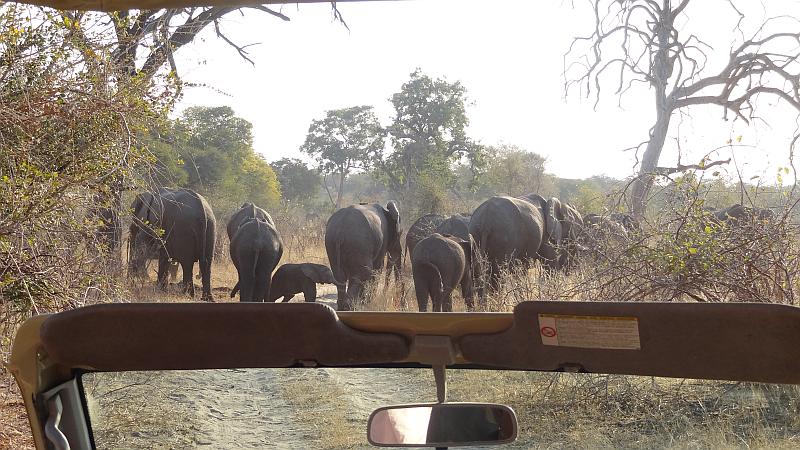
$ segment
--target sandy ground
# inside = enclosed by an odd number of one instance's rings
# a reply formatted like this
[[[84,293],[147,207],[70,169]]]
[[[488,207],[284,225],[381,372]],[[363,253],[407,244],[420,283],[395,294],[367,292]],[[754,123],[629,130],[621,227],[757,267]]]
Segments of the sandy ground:
[[[85,374],[84,379],[96,443],[100,449],[199,448],[367,448],[366,425],[369,414],[377,407],[391,404],[430,400],[435,396],[431,372],[422,370],[356,369],[255,369],[239,370],[226,369],[186,372],[104,374]]]
[[[375,408],[392,404],[434,401],[436,394],[431,370],[351,369],[224,369],[200,371],[105,373],[86,374],[83,379],[96,443],[99,449],[201,448],[370,448],[366,438],[367,417]],[[336,308],[336,286],[319,285],[317,301]],[[221,300],[228,292],[221,288],[214,293]],[[291,302],[303,302],[302,293]]]

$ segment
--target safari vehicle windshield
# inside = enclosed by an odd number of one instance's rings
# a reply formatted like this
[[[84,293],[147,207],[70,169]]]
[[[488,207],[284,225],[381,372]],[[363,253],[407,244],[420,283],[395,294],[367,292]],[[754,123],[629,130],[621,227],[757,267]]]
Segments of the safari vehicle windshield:
[[[328,449],[369,447],[365,423],[374,409],[388,405],[435,401],[435,386],[429,369],[294,369],[229,369],[196,371],[92,373],[81,376],[95,443],[98,449],[127,448],[301,448]],[[503,403],[513,408],[519,420],[519,433],[511,448],[740,448],[746,443],[754,448],[793,448],[799,431],[792,399],[797,394],[794,386],[627,376],[579,374],[554,374],[489,370],[450,370],[448,401]]]
[[[800,139],[800,6],[796,3],[735,0],[591,0],[580,2],[457,1],[187,0],[25,0],[0,3],[0,353],[0,447],[73,448],[216,447],[358,448],[367,446],[492,447],[792,447],[797,440],[800,369],[800,254],[795,147]]]

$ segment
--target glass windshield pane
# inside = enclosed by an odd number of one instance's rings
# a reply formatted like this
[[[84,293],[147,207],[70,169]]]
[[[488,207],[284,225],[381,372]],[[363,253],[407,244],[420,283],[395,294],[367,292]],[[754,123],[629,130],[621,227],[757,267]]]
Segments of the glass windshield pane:
[[[380,406],[436,401],[435,386],[431,369],[226,369],[222,370],[112,373],[91,373],[82,376],[95,442],[99,449],[140,448],[367,448],[366,423],[371,412]],[[517,411],[520,435],[511,448],[718,448],[723,447],[794,448],[800,436],[798,388],[788,386],[641,377],[472,370],[448,370],[448,401],[505,403]]]

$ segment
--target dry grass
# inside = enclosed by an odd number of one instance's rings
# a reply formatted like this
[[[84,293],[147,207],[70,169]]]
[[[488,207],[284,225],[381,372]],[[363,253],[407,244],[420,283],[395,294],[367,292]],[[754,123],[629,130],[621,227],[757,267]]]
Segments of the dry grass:
[[[614,376],[551,374],[498,371],[450,371],[450,400],[504,402],[514,407],[520,418],[520,446],[527,448],[795,448],[800,444],[800,397],[797,387],[723,382]],[[281,383],[279,390],[292,412],[295,422],[309,427],[303,436],[310,446],[318,448],[349,448],[363,445],[365,414],[348,413],[347,400],[351,388],[321,380],[318,371],[303,371],[297,378]],[[609,268],[587,257],[569,275],[544,273],[539,267],[507,269],[501,275],[501,289],[489,297],[486,309],[492,311],[510,311],[518,302],[535,299],[570,300],[616,299],[613,292],[625,293],[629,286],[624,278],[613,280],[598,278],[598,272]],[[142,419],[140,414],[154,398],[169,401],[168,391],[137,392],[138,386],[131,386],[126,394],[131,402],[111,402],[104,406],[116,419],[107,436],[115,443],[114,429],[123,429],[135,423],[155,433],[139,436],[144,441],[155,436],[180,438],[165,430],[179,428],[189,435],[203,422],[196,411],[170,411],[171,418],[186,414],[180,424],[162,420],[163,410],[152,420]],[[356,307],[360,310],[415,311],[416,306],[409,262],[405,261],[400,286],[392,278],[386,284],[384,273],[379,273],[369,289],[368,301]],[[0,432],[0,446],[23,448],[31,445],[23,406],[6,374],[0,381],[0,417],[4,426]],[[308,261],[327,264],[322,227],[308,227],[295,234],[285,233],[283,263]],[[156,290],[151,280],[127,287],[121,301],[183,302],[191,300],[181,293],[177,285],[171,285],[166,294]],[[236,301],[227,295],[238,277],[226,253],[217,255],[212,271],[212,284],[216,301]],[[464,311],[464,303],[457,290],[454,294],[454,310]],[[199,444],[195,442],[177,440],[171,443],[178,446]],[[429,386],[415,392],[422,396],[430,390]],[[386,386],[376,386],[375,391],[386,390]]]
[[[796,448],[800,443],[800,420],[798,416],[798,394],[796,386],[783,386],[645,377],[574,374],[554,374],[496,371],[451,371],[450,400],[491,401],[505,403],[513,407],[520,418],[519,444],[527,448],[739,448]]]
[[[3,371],[0,375],[0,449],[18,450],[29,449],[33,449],[34,445],[30,432],[26,411],[16,384],[11,376]]]

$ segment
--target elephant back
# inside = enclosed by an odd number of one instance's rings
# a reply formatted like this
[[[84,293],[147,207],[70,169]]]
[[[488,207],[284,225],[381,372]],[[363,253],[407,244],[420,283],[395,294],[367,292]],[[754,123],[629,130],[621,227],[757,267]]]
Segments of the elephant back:
[[[466,261],[466,255],[461,245],[452,238],[444,236],[438,233],[433,233],[420,241],[415,248],[411,256],[412,265],[424,262],[432,264],[437,267],[445,267],[457,269],[456,272],[463,273]]]
[[[250,202],[246,202],[233,214],[228,222],[226,229],[229,239],[232,239],[235,234],[237,229],[245,222],[252,219],[260,219],[275,227],[274,221],[267,211]]]
[[[436,232],[443,235],[448,234],[459,237],[460,239],[467,240],[470,238],[469,229],[470,216],[466,216],[458,214],[448,218],[436,227]]]
[[[423,239],[435,232],[438,227],[447,219],[443,216],[438,214],[425,214],[419,218],[410,226],[406,235],[406,248],[408,253],[411,254],[415,246]]]
[[[481,251],[491,260],[508,259],[524,257],[534,257],[542,242],[545,227],[544,222],[544,217],[540,208],[525,200],[506,196],[495,196],[488,199],[473,212],[469,225],[469,231]]]

